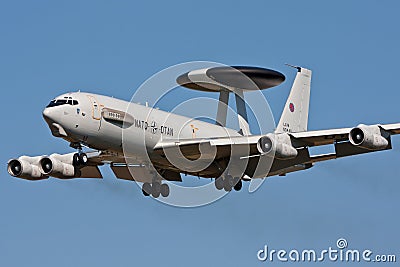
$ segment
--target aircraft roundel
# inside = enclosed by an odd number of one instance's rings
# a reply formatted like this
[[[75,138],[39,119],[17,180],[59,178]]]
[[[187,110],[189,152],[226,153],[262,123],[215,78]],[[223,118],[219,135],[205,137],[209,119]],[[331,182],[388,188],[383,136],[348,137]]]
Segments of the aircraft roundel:
[[[290,111],[293,112],[295,111],[295,107],[293,103],[290,103],[289,106]]]

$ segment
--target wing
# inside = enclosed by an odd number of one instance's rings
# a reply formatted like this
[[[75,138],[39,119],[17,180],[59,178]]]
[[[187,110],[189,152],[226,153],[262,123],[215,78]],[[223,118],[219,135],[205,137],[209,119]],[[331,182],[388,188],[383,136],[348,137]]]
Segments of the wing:
[[[161,154],[165,154],[169,151],[173,151],[175,152],[178,147],[181,152],[183,156],[189,159],[197,159],[201,156],[201,152],[211,154],[210,150],[218,149],[217,153],[216,153],[214,158],[219,159],[230,155],[232,146],[245,148],[249,146],[250,154],[258,153],[256,146],[260,136],[255,135],[253,136],[237,136],[229,137],[213,138],[191,139],[169,140],[164,140],[159,142],[153,149],[155,153]]]
[[[118,178],[128,180],[134,180],[142,182],[152,181],[154,171],[142,164],[129,165],[125,163],[134,161],[126,158],[122,153],[106,151],[92,151],[81,154],[76,153],[58,154],[55,153],[49,156],[44,155],[40,156],[20,156],[19,158],[9,160],[7,169],[10,175],[19,178],[30,180],[42,180],[51,177],[62,179],[89,178],[102,178],[99,166],[107,164],[111,165],[111,169]],[[167,175],[173,180],[178,180],[178,174],[166,172],[164,170],[163,174]]]
[[[92,151],[94,152],[87,153],[88,157],[88,165],[97,166],[107,164],[109,164],[114,175],[119,179],[135,181],[144,183],[145,182],[150,182],[151,184],[153,178],[156,173],[160,174],[163,179],[171,181],[182,181],[181,177],[179,172],[175,172],[167,169],[156,168],[152,165],[144,164],[134,159],[127,159],[123,153],[107,151]]]
[[[335,149],[335,153],[332,153],[310,156],[308,161],[304,164],[313,164],[317,162],[340,158],[355,155],[379,151],[388,150],[392,148],[391,139],[391,135],[400,134],[400,123],[395,124],[377,125],[369,126],[361,125],[357,127],[363,127],[367,129],[373,127],[379,128],[380,132],[376,134],[379,134],[388,141],[386,147],[368,148],[352,144],[349,139],[350,133],[354,128],[331,129],[327,130],[312,131],[296,133],[290,133],[294,145],[300,147],[302,146],[307,147],[319,146],[333,144]]]
[[[385,124],[387,125],[359,126],[367,129],[380,130],[377,134],[382,136],[388,142],[384,147],[370,148],[352,144],[349,140],[350,133],[354,128],[347,128],[323,130],[294,133],[289,133],[291,145],[298,150],[298,156],[287,160],[283,159],[275,159],[269,175],[281,175],[289,172],[308,168],[317,162],[329,160],[349,156],[391,149],[391,135],[400,134],[400,124]],[[228,158],[234,150],[238,151],[241,157],[250,159],[250,165],[257,165],[254,161],[259,162],[256,158],[264,155],[257,150],[257,143],[262,136],[260,135],[242,136],[202,139],[172,140],[164,140],[159,142],[154,148],[154,154],[161,156],[156,160],[162,160],[162,157],[165,162],[164,167],[168,168],[169,166],[165,157],[170,151],[176,155],[177,148],[183,157],[188,159],[195,160],[203,158],[208,161],[212,156],[216,161]],[[334,145],[335,153],[315,155],[309,155],[308,147],[321,146],[324,145]],[[252,173],[250,170],[248,173],[250,177]]]
[[[233,146],[244,146],[246,145],[250,147],[250,155],[257,155],[257,142],[263,136],[259,135],[255,135],[251,136],[241,136],[229,137],[202,139],[172,140],[165,140],[161,141],[154,147],[154,151],[160,154],[179,147],[180,150],[184,156],[190,159],[197,159],[200,155],[200,149],[208,147],[216,147],[222,151],[216,154],[216,158],[220,158],[228,156],[227,149]],[[288,133],[291,138],[292,145],[296,148],[310,147],[334,144],[342,144],[339,148],[346,146],[344,143],[349,142],[349,133],[354,128],[341,128],[339,129],[334,129],[311,131],[292,133]],[[387,138],[396,134],[400,134],[400,124],[396,124],[376,125],[388,134]],[[366,149],[368,152],[376,151],[373,149]]]
[[[336,142],[348,141],[348,135],[352,128],[344,128],[340,129],[335,129],[323,130],[311,131],[295,133],[288,133],[292,138],[293,145],[296,147],[308,146],[309,147],[314,146],[318,146],[332,144]]]
[[[349,141],[349,133],[354,128],[343,128],[339,129],[335,129],[323,130],[311,131],[295,133],[289,133],[294,138],[295,146],[316,146],[332,144],[337,143],[335,142]],[[400,134],[400,123],[396,124],[376,125],[391,135]]]

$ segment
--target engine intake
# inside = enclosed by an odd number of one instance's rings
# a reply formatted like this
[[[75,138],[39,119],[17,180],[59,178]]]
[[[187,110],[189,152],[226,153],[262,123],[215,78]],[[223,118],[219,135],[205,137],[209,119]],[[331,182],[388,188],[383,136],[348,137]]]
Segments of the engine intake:
[[[374,125],[368,126],[364,125],[360,125],[352,129],[349,134],[349,139],[350,143],[356,146],[359,146],[363,148],[373,150],[377,150],[386,148],[389,144],[388,140],[382,136],[381,129],[378,125]]]
[[[17,159],[12,159],[14,160],[10,160],[8,164],[8,170],[9,174],[15,177],[16,177],[20,176],[23,172],[22,162],[21,161]]]
[[[40,170],[43,174],[54,177],[61,178],[71,178],[76,177],[79,170],[78,166],[86,164],[87,160],[87,156],[84,154],[79,155],[78,153],[71,153],[66,155],[54,154],[50,155],[49,157],[45,157],[40,160],[39,164]]]
[[[9,174],[15,177],[16,177],[29,180],[40,180],[48,178],[41,172],[39,167],[38,164],[42,156],[36,157],[21,156],[17,159],[13,159],[8,162],[7,170]]]
[[[257,148],[260,153],[267,154],[271,152],[273,148],[273,141],[270,137],[266,136],[260,138],[257,144]]]
[[[257,148],[259,153],[277,158],[278,159],[290,159],[295,158],[298,154],[297,149],[292,146],[290,136],[285,133],[281,134],[269,134],[260,138],[257,143]]]

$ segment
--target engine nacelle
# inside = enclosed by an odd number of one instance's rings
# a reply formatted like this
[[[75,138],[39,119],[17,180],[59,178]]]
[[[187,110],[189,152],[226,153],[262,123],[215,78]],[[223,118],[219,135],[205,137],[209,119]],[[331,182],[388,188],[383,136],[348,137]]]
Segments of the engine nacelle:
[[[63,155],[57,154],[53,154],[48,157],[42,158],[39,163],[40,170],[43,174],[54,177],[61,178],[72,178],[76,176],[77,172],[77,168],[76,168],[79,163],[79,155],[76,153],[71,153]]]
[[[386,148],[389,144],[388,140],[382,136],[381,129],[378,125],[373,125],[369,126],[365,125],[360,125],[352,129],[349,134],[349,139],[350,143],[356,146],[360,146],[360,147],[372,150],[377,150]]]
[[[290,137],[286,132],[281,134],[268,134],[260,138],[257,143],[257,148],[259,152],[264,155],[272,156],[278,159],[290,159],[295,158],[298,154],[297,149],[292,146]]]
[[[32,157],[26,156],[22,156],[17,159],[13,159],[8,162],[7,170],[10,175],[20,178],[30,180],[38,180],[47,179],[47,176],[45,175],[40,171],[39,162],[43,157],[43,156]]]

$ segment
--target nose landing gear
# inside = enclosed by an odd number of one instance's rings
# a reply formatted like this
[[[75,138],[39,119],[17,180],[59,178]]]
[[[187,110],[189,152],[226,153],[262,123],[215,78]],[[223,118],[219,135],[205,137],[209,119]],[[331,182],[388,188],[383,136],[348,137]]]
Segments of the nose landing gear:
[[[78,152],[73,155],[73,165],[76,166],[84,166],[87,164],[88,160],[88,156],[84,153],[82,151],[82,144],[79,142],[72,142],[74,143],[70,143],[70,147],[71,147],[78,150]]]
[[[76,166],[85,166],[87,164],[88,160],[88,158],[86,154],[82,152],[73,154],[73,165]]]

